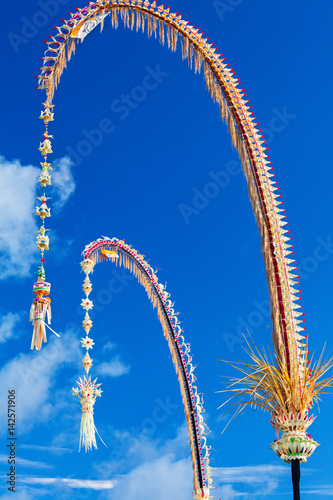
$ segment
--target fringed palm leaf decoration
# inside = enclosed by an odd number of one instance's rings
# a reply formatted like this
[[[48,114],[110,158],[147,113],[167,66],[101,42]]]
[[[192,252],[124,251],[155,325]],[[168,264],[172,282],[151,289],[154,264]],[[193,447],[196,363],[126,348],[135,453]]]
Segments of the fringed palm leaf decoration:
[[[272,443],[271,447],[282,460],[289,464],[292,460],[306,461],[318,445],[306,431],[315,418],[308,413],[315,403],[319,403],[321,393],[325,394],[333,384],[333,376],[322,379],[333,365],[333,358],[322,362],[322,355],[317,363],[309,359],[306,352],[302,364],[307,367],[302,370],[301,386],[296,385],[293,374],[289,371],[285,355],[274,351],[273,359],[269,359],[265,352],[260,352],[256,347],[252,347],[247,340],[248,349],[246,351],[253,362],[226,362],[242,374],[238,377],[228,377],[231,383],[226,390],[221,392],[233,393],[231,397],[225,404],[232,403],[231,409],[237,407],[232,419],[241,413],[248,406],[265,410],[271,413],[271,423],[277,432],[278,438]],[[282,436],[278,437],[281,431]]]
[[[81,266],[86,275],[83,285],[86,298],[82,300],[82,307],[87,311],[82,324],[87,336],[82,339],[82,346],[88,349],[82,362],[88,374],[92,362],[88,352],[94,343],[89,334],[92,324],[88,311],[93,307],[93,303],[87,298],[93,287],[88,277],[97,263],[104,261],[114,262],[118,266],[123,266],[131,272],[145,289],[153,305],[157,310],[159,319],[166,337],[179,380],[189,433],[194,474],[194,485],[195,489],[193,498],[197,500],[211,499],[210,492],[212,485],[212,479],[210,463],[210,448],[206,442],[206,435],[209,431],[203,417],[204,410],[202,394],[198,393],[192,360],[190,344],[186,343],[178,316],[170,299],[170,294],[166,291],[165,286],[158,282],[157,273],[148,263],[143,255],[123,241],[116,238],[111,239],[106,237],[88,244],[83,252],[84,258]],[[93,418],[93,407],[96,397],[101,394],[94,381],[85,379],[79,382],[79,388],[73,389],[73,394],[79,396],[82,406],[82,415],[80,445],[84,446],[86,450],[96,446],[95,429]]]
[[[85,375],[83,381],[81,378],[78,384],[79,388],[72,388],[72,394],[79,397],[82,407],[82,415],[80,429],[80,436],[79,451],[83,446],[86,452],[93,448],[97,449],[96,436],[96,429],[93,416],[93,409],[96,399],[96,397],[101,396],[102,391],[99,388],[101,384],[96,384],[97,379],[91,382],[91,376],[87,379]]]
[[[48,296],[50,293],[51,284],[45,281],[45,272],[42,264],[38,272],[38,280],[33,287],[33,292],[36,296],[31,306],[30,313],[30,318],[29,318],[33,325],[33,333],[31,345],[31,349],[41,350],[43,342],[47,342],[46,327],[50,329],[58,337],[60,336],[49,327],[51,321],[51,300]]]

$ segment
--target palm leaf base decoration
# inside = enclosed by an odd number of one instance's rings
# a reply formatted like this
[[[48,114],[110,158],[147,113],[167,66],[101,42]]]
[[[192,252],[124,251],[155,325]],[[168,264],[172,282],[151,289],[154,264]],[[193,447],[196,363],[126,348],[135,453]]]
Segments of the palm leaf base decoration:
[[[275,452],[284,462],[289,463],[293,460],[298,460],[302,462],[306,461],[308,457],[310,457],[316,448],[320,445],[309,436],[303,435],[295,435],[292,437],[283,435],[279,440],[275,440],[270,446]]]
[[[310,434],[306,434],[306,429],[310,426],[314,419],[315,418],[307,413],[300,413],[296,415],[291,412],[287,415],[283,415],[282,419],[278,417],[270,421],[274,427],[282,432],[282,437],[274,441],[270,446],[275,452],[284,462],[289,463],[294,460],[298,460],[302,462],[306,461],[308,457],[310,457],[319,444],[311,438]]]

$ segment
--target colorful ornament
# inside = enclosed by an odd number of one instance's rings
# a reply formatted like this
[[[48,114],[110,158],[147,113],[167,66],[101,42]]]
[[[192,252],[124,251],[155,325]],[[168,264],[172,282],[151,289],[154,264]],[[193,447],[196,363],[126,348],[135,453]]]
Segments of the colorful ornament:
[[[51,176],[48,171],[49,170],[53,170],[50,165],[52,165],[46,162],[40,163],[43,169],[41,174],[38,179],[38,183],[39,181],[41,185],[44,189],[46,186],[47,185],[51,185]]]
[[[87,298],[90,293],[91,293],[92,289],[91,283],[88,276],[86,276],[83,286],[83,290],[86,295]]]
[[[45,228],[44,226],[41,226],[40,230],[35,233],[36,234],[38,234],[37,239],[37,249],[39,249],[43,251],[45,250],[49,250],[49,237],[45,235],[45,232],[50,230]]]
[[[54,115],[55,114],[51,113],[51,109],[55,106],[48,103],[44,103],[45,109],[44,111],[41,111],[41,114],[39,118],[43,120],[46,127],[50,121],[54,121]]]
[[[40,207],[36,207],[36,210],[35,215],[38,215],[42,220],[47,217],[49,217],[51,216],[50,209],[51,208],[47,207],[46,200],[51,199],[49,198],[48,198],[43,195],[44,196],[38,197],[36,198],[41,201],[42,201],[42,203]]]
[[[87,374],[92,366],[92,360],[87,352],[83,359],[83,365],[85,369]]]
[[[80,263],[81,266],[83,271],[84,271],[86,275],[93,271],[94,266],[94,262],[89,259],[85,259],[84,261]]]
[[[52,150],[51,143],[49,139],[45,139],[40,145],[38,149],[41,153],[43,157],[44,156],[53,152]]]
[[[82,300],[81,305],[83,309],[85,309],[87,311],[93,308],[93,302],[87,298],[83,299]]]
[[[51,300],[47,296],[50,292],[51,283],[45,282],[45,272],[43,266],[40,266],[38,273],[38,281],[34,284],[33,291],[36,295],[30,310],[30,321],[32,321],[34,327],[31,345],[31,349],[40,350],[43,342],[47,342],[46,330],[45,328],[46,324],[45,322],[46,317],[49,325],[51,321],[51,305],[50,307]],[[54,332],[57,336],[60,336]]]
[[[82,345],[82,347],[87,349],[92,349],[95,344],[92,339],[87,336],[86,337],[81,339]]]
[[[101,253],[107,257],[107,258],[112,259],[118,259],[119,257],[117,253],[117,252],[104,249],[102,249]]]
[[[84,329],[87,335],[92,327],[92,321],[89,316],[88,312],[87,311],[84,319],[82,323]]]

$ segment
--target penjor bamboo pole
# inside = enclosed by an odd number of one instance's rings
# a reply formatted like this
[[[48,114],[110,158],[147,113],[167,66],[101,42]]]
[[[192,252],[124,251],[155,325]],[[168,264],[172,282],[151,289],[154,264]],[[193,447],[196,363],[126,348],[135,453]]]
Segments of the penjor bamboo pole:
[[[291,461],[291,471],[292,475],[293,491],[293,500],[300,500],[300,479],[301,475],[300,468],[300,461],[297,459]]]

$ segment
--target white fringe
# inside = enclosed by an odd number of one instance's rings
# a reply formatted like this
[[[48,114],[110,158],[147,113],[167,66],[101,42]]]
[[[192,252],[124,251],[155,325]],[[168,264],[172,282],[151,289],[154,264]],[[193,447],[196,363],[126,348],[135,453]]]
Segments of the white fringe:
[[[80,430],[80,435],[79,452],[82,446],[84,446],[86,452],[92,450],[92,446],[97,449],[96,437],[94,432],[97,431],[94,422],[93,412],[83,412],[82,414]]]

